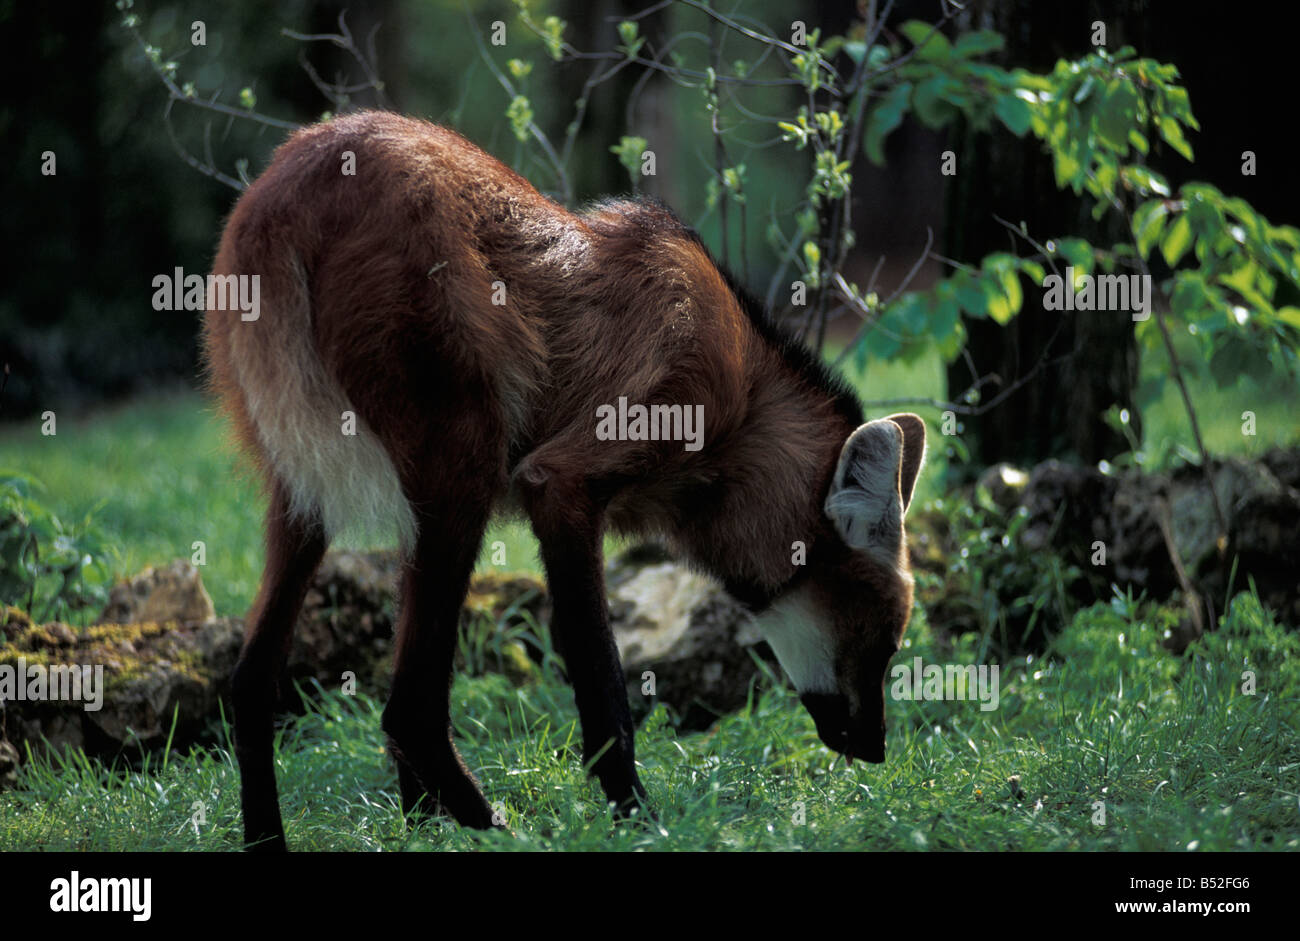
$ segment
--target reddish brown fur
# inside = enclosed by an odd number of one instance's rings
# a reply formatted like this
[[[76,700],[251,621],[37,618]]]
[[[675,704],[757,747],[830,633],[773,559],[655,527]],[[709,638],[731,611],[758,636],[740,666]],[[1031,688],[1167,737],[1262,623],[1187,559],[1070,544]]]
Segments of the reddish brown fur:
[[[253,389],[272,403],[291,400],[285,384],[299,347],[312,350],[390,458],[419,529],[404,590],[393,700],[445,716],[446,692],[417,691],[416,672],[446,670],[455,616],[491,508],[509,506],[527,513],[537,530],[563,630],[557,631],[574,680],[590,751],[624,731],[600,718],[596,700],[611,693],[608,628],[581,626],[605,617],[598,568],[603,527],[654,536],[758,606],[802,578],[834,617],[834,632],[845,649],[894,647],[912,605],[905,550],[893,568],[844,549],[821,507],[842,447],[863,417],[850,397],[781,346],[749,313],[697,238],[664,209],[648,202],[607,202],[580,216],[548,200],[517,174],[448,129],[384,113],[361,113],[304,129],[279,148],[269,168],[242,196],[227,225],[213,273],[262,275],[263,314],[259,322],[241,322],[236,311],[209,310],[204,327],[210,383],[273,487],[272,517],[294,515],[249,406]],[[421,790],[466,822],[482,823],[483,804],[465,788],[468,777],[443,731],[428,749],[415,740],[426,731],[393,705],[385,719],[403,775],[403,800],[412,810]],[[631,403],[702,404],[705,448],[691,453],[678,441],[600,441],[595,410],[621,396]],[[288,637],[271,612],[304,576],[267,570],[241,665],[247,725],[261,729],[269,659],[248,663],[262,633]],[[595,771],[622,799],[639,792],[627,748]],[[308,518],[295,538],[272,526],[273,556],[315,551],[322,520]],[[249,796],[246,782],[245,813],[250,839],[284,839],[266,811],[264,788]],[[808,569],[791,566],[791,546],[799,540],[810,548]],[[356,154],[356,176],[339,172],[345,150]],[[873,610],[843,603],[855,594],[870,594]],[[506,306],[492,305],[494,281],[506,287]],[[260,742],[240,763],[264,765]],[[577,645],[589,643],[595,651],[586,666]],[[418,574],[447,583],[425,587]]]

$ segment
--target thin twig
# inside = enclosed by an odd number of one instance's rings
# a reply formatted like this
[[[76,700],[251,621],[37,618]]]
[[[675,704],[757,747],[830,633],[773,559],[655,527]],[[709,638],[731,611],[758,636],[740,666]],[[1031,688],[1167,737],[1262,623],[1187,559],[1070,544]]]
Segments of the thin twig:
[[[376,100],[383,109],[389,109],[390,105],[385,93],[384,84],[378,77],[376,65],[370,60],[374,58],[374,39],[380,24],[375,25],[370,32],[367,43],[371,51],[369,58],[357,47],[350,30],[346,23],[346,10],[340,12],[338,20],[339,26],[339,34],[306,34],[287,29],[281,29],[282,35],[302,42],[329,42],[349,53],[360,67],[366,79],[366,83],[359,88],[372,88],[376,94]]]
[[[529,120],[527,129],[542,149],[557,176],[565,203],[572,201],[572,187],[564,164],[555,150],[546,134],[534,121]],[[483,61],[506,92],[512,99],[519,94],[513,85],[492,59],[473,19],[467,1],[463,6],[470,26],[470,30]]]
[[[1171,374],[1178,388],[1189,419],[1191,430],[1201,458],[1202,470],[1209,488],[1211,501],[1219,528],[1216,546],[1220,561],[1226,558],[1227,539],[1229,528],[1216,490],[1211,460],[1202,436],[1196,411],[1182,373],[1181,364],[1175,349],[1162,306],[1152,304],[1157,324],[1171,367]],[[1152,284],[1153,280],[1145,258],[1139,252],[1135,254],[1141,273],[1147,284]],[[1118,207],[1124,212],[1129,231],[1137,245],[1137,234],[1134,228],[1133,217],[1126,203]]]
[[[840,273],[834,274],[834,282],[844,298],[870,318],[859,329],[834,362],[834,366],[838,366],[848,355],[862,337],[876,325],[890,303],[906,290],[925,262],[929,259],[934,237],[933,229],[927,225],[927,240],[925,248],[902,281],[883,303],[876,309],[880,312],[874,314],[863,303]]]

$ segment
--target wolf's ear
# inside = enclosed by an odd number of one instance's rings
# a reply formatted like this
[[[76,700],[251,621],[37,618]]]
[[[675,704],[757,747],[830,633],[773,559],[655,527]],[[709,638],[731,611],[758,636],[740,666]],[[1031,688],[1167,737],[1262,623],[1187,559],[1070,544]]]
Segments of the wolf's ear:
[[[866,423],[854,431],[845,442],[823,508],[847,546],[855,549],[869,551],[889,561],[896,560],[901,547],[903,514],[910,501],[925,454],[925,430],[923,421],[914,414],[902,414]]]
[[[901,540],[903,509],[899,486],[899,477],[904,441],[902,429],[892,421],[881,419],[869,422],[856,429],[845,442],[824,505],[824,510],[846,545],[853,549],[869,551],[888,559],[896,557]]]
[[[886,420],[898,425],[903,435],[903,451],[900,469],[899,484],[903,508],[905,511],[910,504],[917,478],[924,463],[926,451],[926,431],[924,421],[917,415],[910,413],[901,413],[889,416]]]

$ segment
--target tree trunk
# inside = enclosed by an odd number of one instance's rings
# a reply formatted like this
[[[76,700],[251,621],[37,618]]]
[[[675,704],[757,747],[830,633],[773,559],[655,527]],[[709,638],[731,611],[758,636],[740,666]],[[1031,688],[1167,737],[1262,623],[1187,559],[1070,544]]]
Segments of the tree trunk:
[[[1131,316],[1123,312],[1061,312],[1044,310],[1042,285],[1024,282],[1021,313],[1004,328],[989,320],[967,320],[968,350],[980,375],[995,374],[1000,380],[982,390],[985,401],[1031,371],[1046,357],[1047,364],[995,409],[965,421],[965,438],[977,465],[1006,460],[1030,464],[1050,456],[1068,456],[1090,464],[1128,449],[1127,440],[1103,421],[1103,412],[1117,403],[1139,421],[1133,398],[1139,364]],[[948,207],[946,255],[971,263],[994,251],[1034,252],[1031,247],[1013,237],[995,216],[1017,226],[1023,221],[1030,236],[1038,241],[1074,234],[1102,247],[1123,239],[1126,233],[1111,215],[1096,223],[1090,216],[1091,201],[1056,189],[1050,157],[1034,137],[1017,138],[1001,127],[992,134],[966,134],[968,145],[957,150],[958,170]],[[1130,42],[1140,47],[1142,37],[1124,34],[1148,29],[1142,18],[1102,12],[1097,3],[1072,0],[1049,3],[986,1],[978,5],[965,28],[993,27],[1007,38],[1001,64],[1047,72],[1059,58],[1077,58],[1089,48],[1092,22],[1106,22],[1108,49]],[[970,368],[963,358],[948,369],[949,391],[954,396],[973,382]],[[1125,3],[1120,12],[1127,13],[1139,3]]]

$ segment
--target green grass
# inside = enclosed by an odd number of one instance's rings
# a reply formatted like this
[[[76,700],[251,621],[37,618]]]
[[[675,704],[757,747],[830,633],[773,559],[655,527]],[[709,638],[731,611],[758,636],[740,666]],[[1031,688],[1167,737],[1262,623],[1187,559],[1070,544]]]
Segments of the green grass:
[[[324,693],[309,713],[280,729],[277,748],[281,798],[290,848],[301,850],[551,849],[558,850],[1185,850],[1300,849],[1298,703],[1300,699],[1300,638],[1275,625],[1249,594],[1239,594],[1223,627],[1177,659],[1160,648],[1162,629],[1174,613],[1120,599],[1084,610],[1044,658],[1002,664],[1000,708],[985,713],[973,702],[892,702],[888,763],[847,767],[823,748],[794,693],[778,682],[760,681],[751,707],[723,719],[709,733],[675,734],[664,706],[657,706],[638,733],[638,759],[660,827],[615,825],[603,807],[597,785],[582,774],[572,694],[552,670],[518,690],[500,676],[457,677],[453,695],[454,722],[463,753],[493,802],[500,802],[514,835],[474,832],[437,820],[407,831],[400,813],[395,773],[382,751],[378,702]],[[226,747],[170,756],[141,771],[108,769],[77,754],[66,762],[38,758],[24,768],[20,790],[0,793],[0,850],[232,850],[239,846],[238,779],[226,729]],[[970,662],[973,645],[942,651],[921,618],[901,656]],[[1241,692],[1243,668],[1257,672],[1257,694]],[[196,830],[190,821],[196,800],[203,802],[206,822]],[[1007,782],[1019,776],[1019,798]]]
[[[59,415],[57,436],[43,436],[36,419],[19,426],[0,426],[0,466],[33,474],[45,484],[44,502],[66,521],[80,520],[91,513],[120,551],[112,566],[120,578],[137,572],[146,565],[190,557],[196,540],[207,546],[203,578],[219,614],[244,614],[255,595],[263,559],[262,530],[265,501],[259,486],[229,448],[222,424],[198,392],[180,389],[81,415]],[[1294,397],[1284,378],[1242,379],[1236,388],[1217,391],[1189,357],[1184,356],[1207,444],[1214,453],[1251,454],[1300,439],[1300,428],[1290,414]],[[943,397],[944,373],[938,354],[928,354],[912,364],[872,362],[863,375],[849,367],[845,375],[867,402],[907,396]],[[1189,450],[1194,446],[1176,386],[1166,381],[1147,409],[1145,442],[1149,449],[1179,445]],[[499,519],[490,526],[480,557],[479,568],[491,566],[494,541],[505,544],[505,569],[539,571],[536,542],[524,522]],[[919,506],[943,494],[944,451],[935,445],[914,497]],[[1152,383],[1166,366],[1161,354],[1143,364],[1144,383]],[[1257,436],[1242,436],[1240,413],[1248,409],[1257,413]],[[936,408],[908,407],[930,420],[938,420]],[[340,546],[367,547],[365,540],[343,539]],[[870,408],[870,417],[904,409]],[[610,539],[609,551],[620,544]]]
[[[42,436],[38,422],[0,430],[0,468],[15,468],[34,475],[46,486],[41,500],[67,522],[83,520],[89,513],[118,547],[118,558],[111,560],[116,576],[126,577],[151,564],[192,557],[194,542],[204,542],[206,561],[201,575],[220,615],[243,615],[256,593],[264,555],[262,531],[266,502],[259,482],[230,446],[223,423],[198,392],[183,389],[76,416],[58,415],[57,435]],[[536,543],[524,523],[504,519],[493,524],[485,540],[480,565],[490,564],[495,540],[505,544],[506,569],[537,570]],[[338,545],[353,548],[370,547],[364,540],[343,538]]]
[[[219,614],[243,615],[256,594],[263,558],[262,528],[266,502],[258,482],[230,447],[223,423],[201,395],[183,388],[79,415],[58,414],[57,435],[43,436],[35,419],[21,426],[0,426],[0,468],[14,468],[36,476],[46,487],[41,499],[67,523],[92,515],[120,552],[111,562],[116,577],[126,577],[149,565],[192,556],[195,541],[204,542],[206,559],[201,575]],[[540,572],[536,541],[524,521],[501,519],[493,522],[484,540],[478,568],[491,567],[495,542],[504,543],[506,569]],[[872,367],[870,380],[856,379],[865,396],[880,398],[922,385],[919,394],[936,394],[943,381],[937,358],[914,369],[890,363]],[[939,473],[922,478],[918,500],[940,495]],[[343,538],[338,545],[355,549],[375,546],[363,538]],[[623,543],[607,539],[607,551],[614,551]]]
[[[191,558],[194,541],[205,542],[207,562],[203,579],[220,613],[243,612],[255,592],[262,562],[261,521],[264,505],[257,483],[241,468],[225,442],[219,421],[196,392],[180,390],[77,416],[59,413],[56,436],[43,436],[35,420],[27,427],[6,429],[0,436],[0,465],[32,473],[46,486],[42,501],[68,523],[92,515],[119,550],[113,566],[119,576],[133,574],[148,564],[164,564],[176,558]]]
[[[638,731],[638,757],[663,828],[615,827],[580,765],[572,693],[551,671],[519,690],[497,675],[456,678],[453,716],[464,753],[492,801],[502,801],[516,835],[472,833],[446,823],[406,830],[398,808],[395,774],[383,754],[378,702],[326,693],[304,717],[287,722],[278,740],[281,790],[290,845],[300,850],[521,848],[528,849],[1186,849],[1299,848],[1300,664],[1297,635],[1281,630],[1249,595],[1237,597],[1225,626],[1178,659],[1159,647],[1173,610],[1119,600],[1080,612],[1044,658],[1002,664],[1002,706],[991,713],[961,702],[891,703],[888,764],[847,768],[819,744],[810,719],[785,683],[773,677],[757,685],[752,705],[703,734],[676,734],[662,705]],[[47,503],[68,521],[91,513],[119,548],[118,574],[189,555],[196,539],[208,546],[204,580],[221,614],[244,612],[260,575],[263,499],[227,449],[220,426],[199,395],[182,390],[79,416],[60,414],[57,437],[42,437],[36,423],[0,430],[0,466],[26,471],[45,481]],[[238,845],[238,774],[228,746],[155,756],[144,769],[108,768],[79,754],[26,763],[19,790],[0,793],[0,849],[232,849]],[[1194,392],[1211,449],[1250,454],[1296,437],[1287,397],[1276,381],[1247,380],[1221,393],[1196,380]],[[868,399],[941,394],[943,373],[936,359],[915,366],[877,365],[855,381]],[[1168,436],[1191,446],[1176,389],[1167,383],[1146,414],[1148,443]],[[920,654],[929,662],[974,661],[974,636],[947,650],[918,613],[901,659]],[[505,541],[508,568],[535,567],[534,541],[524,527],[504,522],[488,533],[481,565],[488,564],[494,540]],[[1257,411],[1258,438],[1240,436],[1240,410]],[[207,822],[196,831],[189,823],[195,800],[204,802]],[[1258,694],[1240,692],[1245,668],[1257,672]],[[932,474],[918,499],[940,493],[940,475]],[[1098,800],[1106,802],[1106,824],[1092,823]],[[1023,796],[1013,797],[1007,781],[1018,775]]]
[[[1300,440],[1300,423],[1296,417],[1297,391],[1295,380],[1276,371],[1260,376],[1243,375],[1230,387],[1216,387],[1205,364],[1198,357],[1190,337],[1177,337],[1175,344],[1207,450],[1215,455],[1257,456],[1276,446],[1287,446]],[[1196,456],[1195,442],[1183,400],[1176,384],[1169,378],[1168,360],[1162,351],[1152,356],[1144,356],[1138,399],[1146,425],[1142,443],[1153,454],[1178,448]],[[1255,413],[1255,435],[1243,434],[1243,412]]]

